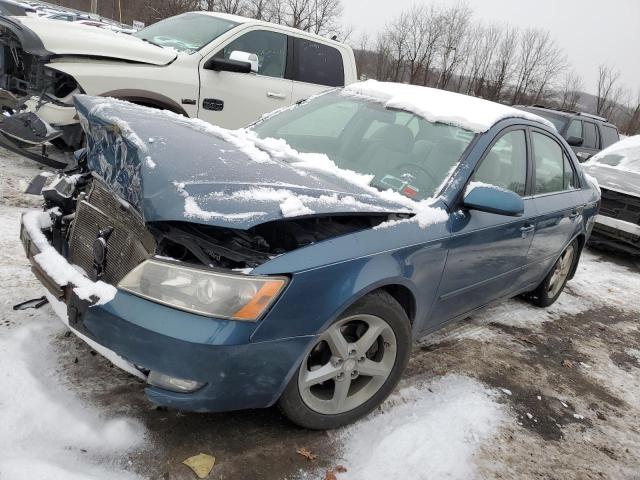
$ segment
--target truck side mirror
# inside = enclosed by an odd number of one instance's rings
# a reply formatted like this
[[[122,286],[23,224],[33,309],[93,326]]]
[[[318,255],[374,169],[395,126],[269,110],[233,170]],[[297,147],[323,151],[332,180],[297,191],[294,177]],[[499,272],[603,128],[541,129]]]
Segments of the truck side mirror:
[[[215,56],[206,61],[202,68],[209,70],[234,72],[239,73],[249,73],[258,71],[258,59],[257,55],[239,51],[233,51],[228,59]]]

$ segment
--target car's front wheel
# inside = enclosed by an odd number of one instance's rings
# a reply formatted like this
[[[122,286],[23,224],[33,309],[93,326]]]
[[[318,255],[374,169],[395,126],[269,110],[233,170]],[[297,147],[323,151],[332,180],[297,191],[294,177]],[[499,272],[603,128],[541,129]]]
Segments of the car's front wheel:
[[[551,270],[539,286],[532,292],[527,295],[527,298],[535,305],[539,307],[545,307],[549,306],[555,302],[563,290],[568,280],[571,271],[578,258],[578,243],[575,239],[572,243],[567,246],[558,259]]]
[[[411,332],[409,319],[401,305],[389,293],[377,291],[368,295],[351,307],[319,336],[289,383],[279,401],[279,406],[288,418],[298,425],[313,429],[329,429],[345,425],[370,412],[388,396],[397,384],[408,361],[411,345]]]

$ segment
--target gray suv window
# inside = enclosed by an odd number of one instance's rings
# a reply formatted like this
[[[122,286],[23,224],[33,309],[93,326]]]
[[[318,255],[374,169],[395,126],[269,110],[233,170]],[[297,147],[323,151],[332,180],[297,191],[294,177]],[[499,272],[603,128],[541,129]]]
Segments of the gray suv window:
[[[582,146],[586,148],[597,149],[597,142],[596,125],[593,123],[584,121],[583,123],[584,137],[584,141]]]
[[[583,138],[582,123],[580,120],[572,120],[567,131],[566,138],[574,137]]]
[[[619,141],[619,135],[617,129],[604,125],[600,125],[601,139],[601,148],[603,149]]]

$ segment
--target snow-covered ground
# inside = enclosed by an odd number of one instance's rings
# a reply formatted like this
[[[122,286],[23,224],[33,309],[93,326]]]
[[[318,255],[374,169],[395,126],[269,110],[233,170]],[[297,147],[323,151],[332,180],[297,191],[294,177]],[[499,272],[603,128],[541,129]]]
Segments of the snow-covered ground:
[[[39,168],[33,163],[0,150],[0,382],[0,480],[195,478],[181,461],[202,451],[216,456],[216,465],[209,478],[325,478],[326,471],[342,465],[335,473],[338,479],[543,478],[637,478],[640,462],[640,267],[633,260],[586,251],[577,275],[559,301],[548,310],[537,309],[520,300],[509,301],[422,341],[416,348],[401,387],[378,410],[356,424],[334,432],[307,432],[293,427],[274,410],[207,415],[186,414],[154,408],[143,399],[140,381],[112,367],[76,338],[65,336],[65,329],[47,305],[39,310],[12,311],[12,305],[43,294],[31,273],[18,239],[20,214],[28,208],[37,207],[37,200],[21,193]],[[313,463],[295,452],[303,446],[319,456]]]

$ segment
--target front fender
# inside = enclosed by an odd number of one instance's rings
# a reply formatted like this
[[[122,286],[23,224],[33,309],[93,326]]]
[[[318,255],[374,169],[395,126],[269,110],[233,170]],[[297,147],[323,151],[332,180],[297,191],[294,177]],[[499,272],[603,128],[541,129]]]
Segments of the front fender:
[[[351,305],[371,291],[389,285],[401,285],[411,292],[415,300],[415,318],[413,328],[415,335],[427,327],[429,315],[441,278],[446,258],[446,250],[443,239],[436,239],[431,241],[359,257],[301,271],[294,273],[286,291],[258,327],[252,336],[252,341],[266,341],[272,339],[311,335],[315,335],[323,330]],[[312,253],[314,249],[308,248],[308,255]],[[333,254],[340,253],[338,248]]]

